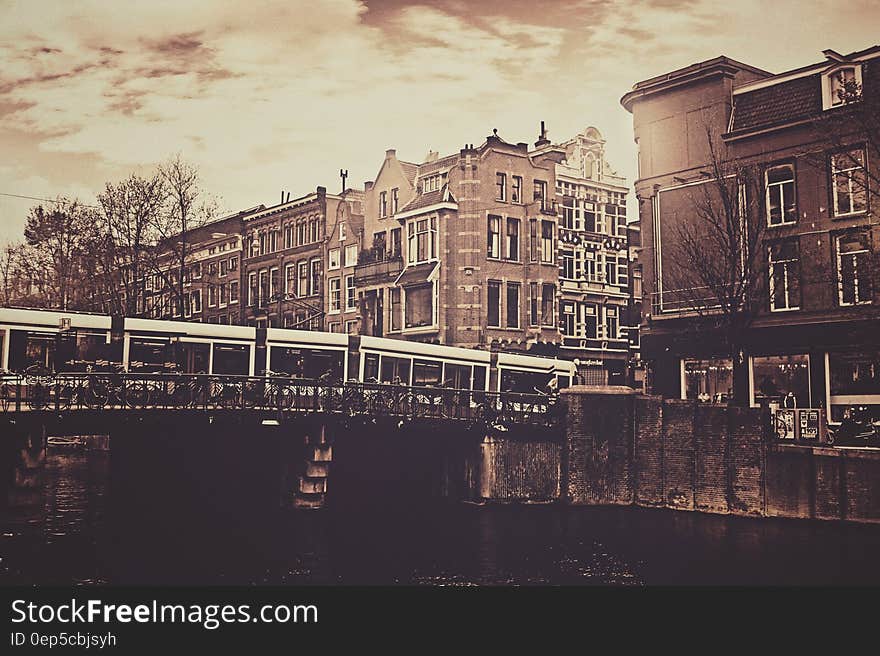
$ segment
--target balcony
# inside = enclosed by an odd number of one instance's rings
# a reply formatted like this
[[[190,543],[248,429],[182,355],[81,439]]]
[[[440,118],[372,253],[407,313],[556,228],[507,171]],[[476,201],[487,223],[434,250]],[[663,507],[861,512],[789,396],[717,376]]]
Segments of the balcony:
[[[355,270],[355,283],[357,287],[381,284],[393,281],[403,269],[403,260],[402,255],[398,254],[393,255],[384,250],[368,249],[360,252]]]

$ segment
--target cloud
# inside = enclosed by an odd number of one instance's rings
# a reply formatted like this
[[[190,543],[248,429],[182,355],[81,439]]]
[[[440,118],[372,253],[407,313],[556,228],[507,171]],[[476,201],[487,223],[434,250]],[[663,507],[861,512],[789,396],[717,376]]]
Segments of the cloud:
[[[630,118],[617,101],[636,81],[724,53],[760,67],[779,69],[808,64],[823,46],[847,52],[867,45],[870,5],[799,12],[804,24],[791,27],[794,3],[727,2],[704,0],[593,0],[537,3],[533,0],[433,1],[376,0],[254,1],[244,7],[238,0],[161,0],[126,4],[124,10],[109,12],[105,0],[0,2],[5,20],[0,26],[0,137],[7,159],[14,157],[22,169],[0,171],[0,192],[22,184],[47,186],[31,194],[55,196],[56,189],[93,189],[179,151],[201,168],[205,187],[226,199],[231,210],[273,200],[281,187],[304,195],[320,184],[333,189],[339,168],[351,170],[350,183],[375,176],[386,148],[397,148],[402,158],[417,159],[429,149],[453,153],[465,142],[477,143],[495,128],[509,141],[534,141],[541,120],[547,120],[551,138],[561,140],[593,124],[607,137],[611,166],[632,179],[636,172]],[[16,220],[0,213],[0,223]]]

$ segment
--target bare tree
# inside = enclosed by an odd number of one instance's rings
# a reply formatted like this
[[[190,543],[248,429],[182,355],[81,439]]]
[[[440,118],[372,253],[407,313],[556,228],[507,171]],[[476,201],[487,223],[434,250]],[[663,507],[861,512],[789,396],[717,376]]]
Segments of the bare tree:
[[[79,283],[84,275],[82,239],[93,219],[90,211],[78,201],[60,197],[51,207],[45,207],[41,204],[30,209],[24,231],[25,240],[30,249],[28,256],[23,263],[28,269],[42,296],[42,302],[48,307],[67,309],[75,307],[79,298]]]
[[[750,167],[725,157],[723,143],[707,128],[709,160],[705,183],[694,186],[689,198],[691,217],[676,223],[674,242],[671,246],[670,270],[664,274],[675,289],[673,300],[679,307],[695,314],[694,328],[705,336],[716,335],[720,338],[719,346],[730,355],[733,365],[733,384],[731,404],[749,405],[748,356],[748,332],[769,295],[767,261],[762,246],[765,222],[760,210],[761,187],[754,171]]]
[[[105,184],[105,189],[98,197],[102,212],[100,218],[100,233],[95,248],[97,269],[101,272],[109,308],[112,313],[130,316],[138,314],[137,299],[144,293],[143,282],[144,275],[151,273],[155,259],[154,254],[157,245],[159,217],[167,198],[165,178],[158,172],[149,177],[133,174],[121,182]]]
[[[1,296],[0,303],[5,306],[20,304],[23,295],[22,254],[26,247],[23,243],[17,244],[7,244],[0,253],[0,292]]]
[[[176,155],[159,166],[158,174],[162,179],[165,191],[165,202],[154,218],[153,225],[158,239],[151,263],[152,268],[170,294],[176,314],[183,315],[186,305],[185,285],[188,265],[194,250],[190,232],[214,219],[217,211],[217,202],[212,198],[207,197],[200,184],[198,169]]]

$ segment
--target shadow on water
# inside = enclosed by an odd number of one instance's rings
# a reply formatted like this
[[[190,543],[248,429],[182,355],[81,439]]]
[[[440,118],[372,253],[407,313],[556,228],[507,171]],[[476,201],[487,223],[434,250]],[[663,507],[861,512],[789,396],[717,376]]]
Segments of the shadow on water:
[[[291,492],[282,475],[284,462],[301,462],[303,425],[272,430],[233,422],[226,425],[133,425],[113,438],[112,452],[49,453],[39,487],[12,495],[0,518],[0,580],[4,583],[266,584],[577,585],[879,584],[880,568],[874,555],[880,546],[880,527],[788,520],[764,520],[634,508],[590,508],[555,505],[471,505],[444,499],[438,462],[448,436],[426,429],[348,431],[335,441],[327,507],[317,512],[290,509]]]

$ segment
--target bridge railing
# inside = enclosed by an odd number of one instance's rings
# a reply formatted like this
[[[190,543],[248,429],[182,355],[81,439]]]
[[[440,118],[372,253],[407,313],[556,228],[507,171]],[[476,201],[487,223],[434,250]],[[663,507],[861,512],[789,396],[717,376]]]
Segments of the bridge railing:
[[[60,374],[21,375],[11,374],[0,376],[0,414],[33,411],[65,412],[87,410],[256,410],[286,412],[317,412],[387,417],[463,420],[494,425],[525,424],[551,426],[557,422],[557,399],[553,395],[487,392],[435,387],[317,380],[279,376],[258,377],[202,374],[64,373]]]

